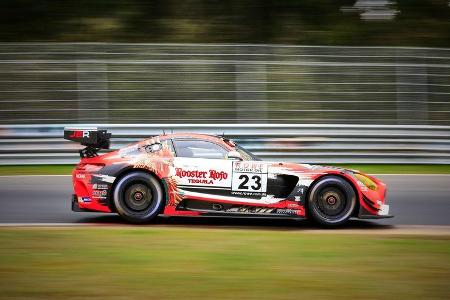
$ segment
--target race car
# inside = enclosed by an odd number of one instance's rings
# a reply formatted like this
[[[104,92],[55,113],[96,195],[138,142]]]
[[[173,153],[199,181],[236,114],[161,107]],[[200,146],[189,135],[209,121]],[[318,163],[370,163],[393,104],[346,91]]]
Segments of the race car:
[[[354,170],[298,163],[264,161],[231,140],[221,136],[191,133],[174,133],[155,136],[114,151],[99,155],[99,150],[109,148],[111,134],[105,130],[94,128],[65,128],[64,138],[87,146],[80,151],[81,160],[74,169],[72,176],[74,192],[71,202],[73,211],[83,211],[117,213],[126,220],[133,223],[148,223],[158,215],[173,216],[218,216],[310,219],[321,225],[336,226],[345,223],[349,218],[376,219],[389,217],[389,206],[385,203],[386,185],[375,177]]]

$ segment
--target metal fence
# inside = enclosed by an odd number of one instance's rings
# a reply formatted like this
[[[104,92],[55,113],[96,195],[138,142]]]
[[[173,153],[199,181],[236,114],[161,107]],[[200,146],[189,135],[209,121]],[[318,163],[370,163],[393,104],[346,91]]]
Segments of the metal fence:
[[[140,123],[145,124],[168,123],[250,123],[327,124],[331,123],[352,124],[387,124],[450,125],[450,49],[438,48],[294,46],[268,45],[193,44],[131,44],[109,43],[0,43],[0,124],[78,123]]]
[[[450,49],[438,48],[293,46],[272,45],[79,43],[0,43],[0,125],[0,164],[71,163],[76,161],[76,144],[62,140],[62,127],[70,124],[102,124],[113,132],[113,148],[168,130],[226,134],[265,159],[320,163],[450,163]]]
[[[450,126],[386,125],[327,125],[315,124],[305,125],[295,124],[291,125],[275,124],[223,124],[219,125],[201,124],[156,124],[150,125],[132,124],[128,125],[116,124],[104,124],[99,127],[108,129],[113,134],[112,143],[113,150],[131,142],[166,132],[199,132],[226,136],[233,139],[257,155],[267,160],[313,163],[424,163],[450,164]],[[79,158],[76,150],[82,147],[74,143],[62,139],[64,125],[0,125],[0,164],[50,164],[75,163]],[[98,124],[85,124],[87,128]]]

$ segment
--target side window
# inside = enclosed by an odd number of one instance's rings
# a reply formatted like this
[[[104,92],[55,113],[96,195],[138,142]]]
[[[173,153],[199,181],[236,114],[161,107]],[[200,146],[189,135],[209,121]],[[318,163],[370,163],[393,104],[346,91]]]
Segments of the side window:
[[[175,149],[178,157],[202,158],[211,159],[224,159],[229,151],[216,144],[208,141],[198,140],[174,140]]]

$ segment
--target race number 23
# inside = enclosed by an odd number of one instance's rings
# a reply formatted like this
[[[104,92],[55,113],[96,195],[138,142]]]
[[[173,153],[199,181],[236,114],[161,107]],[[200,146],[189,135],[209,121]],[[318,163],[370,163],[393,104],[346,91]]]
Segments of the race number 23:
[[[267,165],[263,162],[255,161],[233,161],[232,185],[231,189],[234,194],[246,196],[253,196],[262,195],[266,193],[267,189],[268,169]]]
[[[259,175],[252,175],[251,177],[251,181],[249,184],[250,178],[250,176],[246,174],[241,174],[238,179],[242,181],[241,182],[238,187],[239,190],[243,190],[260,191],[262,186],[261,181],[261,176]]]

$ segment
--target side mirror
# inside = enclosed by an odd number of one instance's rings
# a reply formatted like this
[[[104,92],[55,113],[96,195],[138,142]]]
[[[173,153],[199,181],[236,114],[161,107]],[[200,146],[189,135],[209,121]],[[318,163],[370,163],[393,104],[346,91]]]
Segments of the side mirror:
[[[241,154],[239,152],[235,151],[229,151],[227,155],[227,159],[232,160],[242,160]]]

